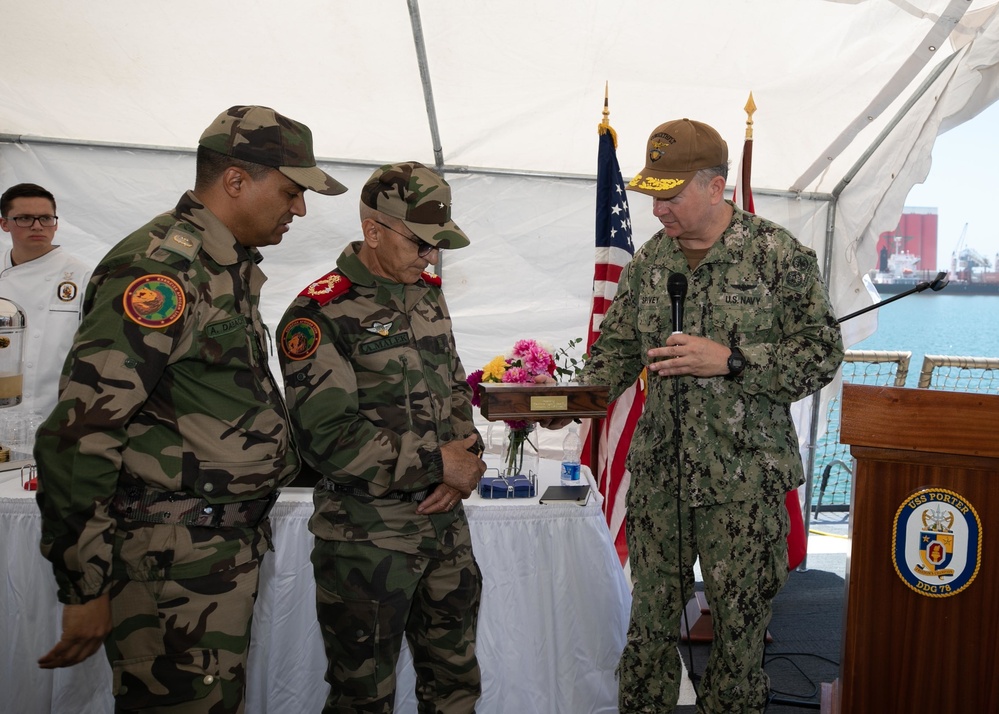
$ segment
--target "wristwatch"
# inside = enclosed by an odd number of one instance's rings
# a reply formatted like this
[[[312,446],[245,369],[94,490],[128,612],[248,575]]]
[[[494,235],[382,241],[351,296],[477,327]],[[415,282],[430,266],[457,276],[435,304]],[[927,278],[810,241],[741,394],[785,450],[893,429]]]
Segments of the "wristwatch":
[[[727,365],[729,371],[727,375],[728,378],[736,378],[742,374],[747,364],[747,360],[741,350],[737,347],[732,347],[731,352],[728,358]]]

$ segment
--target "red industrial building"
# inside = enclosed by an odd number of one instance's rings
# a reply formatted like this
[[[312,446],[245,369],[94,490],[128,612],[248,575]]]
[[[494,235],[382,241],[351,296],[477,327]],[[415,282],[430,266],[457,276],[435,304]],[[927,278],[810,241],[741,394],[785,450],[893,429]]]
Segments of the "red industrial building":
[[[919,259],[914,264],[914,272],[920,275],[922,271],[935,272],[938,267],[937,242],[938,238],[938,217],[936,208],[906,207],[895,231],[885,232],[880,235],[877,248],[878,263],[875,267],[880,273],[888,273],[889,257],[897,253],[907,254]]]

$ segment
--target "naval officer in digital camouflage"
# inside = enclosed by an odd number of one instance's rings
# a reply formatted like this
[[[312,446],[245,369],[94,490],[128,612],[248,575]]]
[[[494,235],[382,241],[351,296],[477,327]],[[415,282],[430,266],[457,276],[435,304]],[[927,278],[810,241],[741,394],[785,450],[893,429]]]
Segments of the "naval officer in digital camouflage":
[[[697,691],[698,714],[759,714],[766,708],[770,686],[762,665],[765,631],[771,615],[771,601],[787,579],[787,514],[784,495],[803,482],[803,468],[789,405],[831,382],[843,358],[842,339],[814,253],[779,225],[740,209],[724,198],[729,149],[717,131],[703,122],[681,119],[660,124],[649,137],[644,166],[627,188],[653,197],[652,211],[662,225],[622,271],[617,292],[583,372],[584,382],[609,385],[612,399],[632,384],[644,367],[648,370],[646,401],[626,462],[631,473],[626,527],[634,591],[628,639],[620,664],[620,711],[632,714],[662,714],[675,710],[682,669],[676,645],[685,598],[694,596],[693,564],[698,557],[714,626],[713,647]],[[674,326],[670,282],[685,285],[685,320]]]
[[[347,189],[316,166],[310,128],[263,106],[235,106],[221,113],[200,137],[194,190],[184,194],[174,209],[151,220],[115,246],[96,267],[85,297],[84,317],[62,376],[59,402],[38,433],[35,450],[40,485],[37,497],[42,516],[42,552],[52,563],[64,611],[62,639],[38,661],[42,668],[70,666],[93,654],[103,642],[112,668],[116,712],[242,713],[251,620],[261,558],[271,546],[268,514],[281,486],[296,476],[299,465],[285,405],[267,362],[267,340],[259,306],[262,282],[259,247],[280,243],[294,218],[306,215],[305,190],[333,196]]]
[[[315,536],[312,558],[317,586],[317,611],[328,659],[327,680],[332,687],[323,712],[392,712],[396,686],[395,669],[404,636],[414,659],[420,712],[472,713],[480,693],[480,675],[474,648],[481,581],[461,500],[474,490],[486,466],[481,460],[482,443],[472,421],[471,392],[456,349],[441,279],[425,270],[438,262],[441,250],[463,248],[470,241],[452,220],[450,186],[431,170],[415,161],[379,167],[364,185],[360,196],[361,240],[349,245],[338,258],[335,270],[306,287],[286,312],[279,327],[280,353],[288,402],[303,461],[318,477],[310,529]]]

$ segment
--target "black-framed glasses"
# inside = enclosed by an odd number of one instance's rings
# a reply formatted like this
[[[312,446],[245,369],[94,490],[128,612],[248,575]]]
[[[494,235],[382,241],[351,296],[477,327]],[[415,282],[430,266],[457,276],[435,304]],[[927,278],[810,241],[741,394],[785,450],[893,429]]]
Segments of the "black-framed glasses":
[[[415,236],[409,236],[374,218],[376,223],[401,236],[417,246],[417,253],[418,257],[423,258],[427,256],[432,250],[441,250],[438,246],[433,245]]]
[[[52,227],[56,225],[58,220],[58,216],[52,215],[21,215],[8,217],[7,220],[13,221],[16,225],[22,228],[30,228],[37,220],[42,227]]]

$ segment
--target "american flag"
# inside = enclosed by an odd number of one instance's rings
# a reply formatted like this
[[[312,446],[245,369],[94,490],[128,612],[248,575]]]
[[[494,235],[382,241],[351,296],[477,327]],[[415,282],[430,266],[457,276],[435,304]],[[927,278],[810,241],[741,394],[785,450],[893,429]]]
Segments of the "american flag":
[[[606,121],[600,125],[596,201],[596,248],[592,306],[587,339],[587,351],[599,335],[602,321],[614,297],[622,269],[634,255],[631,220],[624,184],[616,155],[616,136]],[[625,461],[635,427],[643,409],[645,398],[643,377],[609,405],[606,419],[601,421],[597,436],[599,447],[596,466],[590,462],[592,430],[588,431],[584,444],[583,462],[590,466],[603,496],[604,513],[622,565],[626,563],[628,555],[625,534],[626,496],[630,482],[630,473],[625,467]]]

